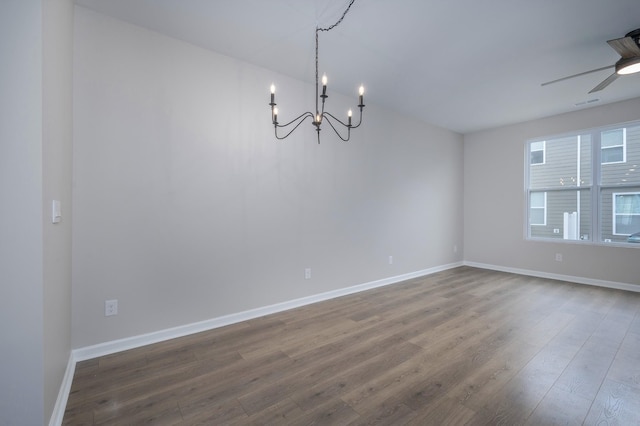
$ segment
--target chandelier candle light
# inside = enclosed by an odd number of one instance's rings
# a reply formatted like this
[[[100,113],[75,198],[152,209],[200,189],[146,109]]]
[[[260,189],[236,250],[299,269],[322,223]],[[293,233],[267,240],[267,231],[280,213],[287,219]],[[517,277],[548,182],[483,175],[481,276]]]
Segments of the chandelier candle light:
[[[342,141],[348,141],[350,138],[350,130],[360,126],[362,122],[362,114],[364,106],[363,98],[364,92],[364,87],[360,85],[359,92],[359,103],[357,106],[360,112],[359,122],[355,125],[352,124],[352,109],[347,112],[347,123],[345,123],[327,111],[325,111],[325,102],[328,97],[327,93],[327,78],[326,74],[322,76],[322,94],[319,96],[318,65],[318,33],[321,31],[328,31],[340,24],[351,7],[355,0],[351,1],[340,19],[332,26],[325,28],[316,27],[315,34],[315,65],[316,97],[315,114],[311,112],[305,112],[291,121],[285,124],[279,124],[278,119],[278,109],[275,102],[275,86],[273,83],[270,88],[271,92],[270,102],[272,119],[276,138],[281,140],[286,138],[304,122],[309,117],[313,120],[312,123],[316,128],[318,144],[320,143],[320,137],[321,125],[323,121],[327,122]],[[278,128],[287,128],[293,126],[284,136],[278,136]],[[338,124],[346,128],[346,137],[341,134],[336,127]],[[319,101],[321,98],[321,108],[319,108]]]

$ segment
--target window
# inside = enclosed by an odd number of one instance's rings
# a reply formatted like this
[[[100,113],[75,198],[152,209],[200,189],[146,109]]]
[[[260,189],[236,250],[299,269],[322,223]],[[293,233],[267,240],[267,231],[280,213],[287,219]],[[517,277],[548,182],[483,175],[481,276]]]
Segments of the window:
[[[619,163],[626,161],[626,128],[616,129],[602,132],[601,137],[601,158],[602,164]]]
[[[525,185],[527,238],[536,239],[580,240],[601,243],[629,244],[629,235],[640,232],[640,121],[616,126],[611,126],[528,142],[525,151],[526,174]],[[638,247],[638,243],[628,245]]]
[[[544,163],[531,163],[534,159],[533,155],[529,155],[528,180],[529,219],[528,238],[570,239],[587,238],[591,235],[589,215],[590,205],[591,175],[589,165],[591,161],[591,138],[587,135],[580,134],[548,139],[543,143],[534,141],[530,143],[529,153],[544,146]]]
[[[547,196],[546,192],[531,192],[530,197],[530,224],[536,226],[542,225],[542,226],[546,225],[546,208]]]
[[[640,192],[634,193],[613,193],[613,234],[626,236],[640,231]]]
[[[545,141],[540,141],[538,142],[532,142],[530,146],[530,165],[540,164],[544,164],[545,160]]]

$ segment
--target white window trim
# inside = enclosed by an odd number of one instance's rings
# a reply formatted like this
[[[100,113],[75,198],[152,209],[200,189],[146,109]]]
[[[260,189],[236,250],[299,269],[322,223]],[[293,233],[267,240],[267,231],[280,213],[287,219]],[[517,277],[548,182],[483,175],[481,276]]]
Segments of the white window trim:
[[[600,149],[602,153],[603,150],[622,147],[623,154],[623,158],[622,161],[604,162],[600,163],[603,164],[617,164],[626,163],[626,147],[627,143],[626,127],[623,127],[622,130],[623,132],[622,143],[621,145],[617,145],[606,147],[602,147],[602,145]],[[611,129],[614,130],[618,130],[616,129]],[[602,154],[601,157],[602,159]]]
[[[616,218],[618,215],[631,216],[640,216],[640,213],[634,213],[628,214],[624,213],[620,214],[616,213],[616,196],[621,195],[640,195],[640,192],[620,192],[612,194],[612,222],[613,228],[612,234],[619,236],[627,236],[630,234],[624,233],[618,233],[616,229]]]

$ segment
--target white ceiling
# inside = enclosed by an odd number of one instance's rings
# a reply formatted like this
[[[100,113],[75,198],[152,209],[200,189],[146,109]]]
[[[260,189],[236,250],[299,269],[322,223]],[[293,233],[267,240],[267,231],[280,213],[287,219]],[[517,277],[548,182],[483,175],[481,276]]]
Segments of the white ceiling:
[[[632,98],[640,96],[640,73],[620,78],[603,91],[589,95],[588,91],[614,71],[605,70],[543,87],[540,83],[613,64],[620,56],[605,42],[640,27],[640,0],[356,0],[342,23],[331,31],[320,33],[320,72],[329,75],[329,89],[352,95],[361,83],[365,84],[367,100],[461,133],[466,133]],[[328,27],[339,19],[350,0],[76,0],[77,4],[200,46],[309,82],[315,79],[314,50],[315,26]],[[600,101],[581,106],[574,106],[592,99]],[[265,81],[265,94],[270,83]]]

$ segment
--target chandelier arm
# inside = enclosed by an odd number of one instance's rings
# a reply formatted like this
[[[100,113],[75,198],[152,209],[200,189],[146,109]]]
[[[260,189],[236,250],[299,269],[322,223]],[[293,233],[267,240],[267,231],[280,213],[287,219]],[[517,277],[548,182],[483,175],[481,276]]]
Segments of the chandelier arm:
[[[357,125],[350,125],[343,122],[338,118],[328,112],[324,112],[324,115],[332,118],[337,121],[345,127],[352,129],[358,128],[362,123],[362,116],[363,118],[362,110],[360,110],[360,116],[359,121]]]
[[[276,126],[282,128],[287,127],[304,117],[309,117],[314,118],[314,114],[313,114],[310,112],[306,112],[287,123],[282,125],[277,123],[274,123]]]
[[[287,138],[290,134],[294,131],[309,117],[314,118],[313,114],[309,112],[305,112],[305,113],[288,123],[284,125],[279,125],[275,123],[274,128],[275,137],[280,140]],[[283,128],[288,126],[297,121],[299,120],[297,124],[287,133],[283,136],[278,136],[277,131],[278,127]]]
[[[352,125],[351,128],[353,129],[357,128],[362,124],[363,118],[363,111],[361,107],[360,109],[360,114],[359,121],[357,125]]]
[[[350,132],[351,128],[345,125],[347,129],[347,137],[345,138],[340,134],[334,125],[329,117],[331,117],[339,122],[344,125],[340,120],[336,118],[332,115],[328,113],[325,113],[327,116],[326,120],[339,138],[345,142],[349,141],[350,137]]]
[[[345,127],[347,128],[349,127],[353,127],[355,126],[350,126],[347,124],[343,122],[338,118],[336,117],[332,114],[328,112],[324,112],[323,115],[328,116],[335,120],[341,124]]]

